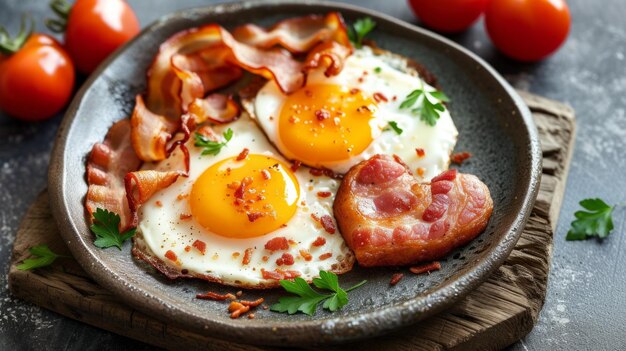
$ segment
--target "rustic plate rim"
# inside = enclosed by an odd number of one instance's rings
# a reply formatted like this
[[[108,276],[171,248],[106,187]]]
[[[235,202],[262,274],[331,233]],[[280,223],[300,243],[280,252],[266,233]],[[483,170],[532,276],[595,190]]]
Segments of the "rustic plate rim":
[[[280,345],[302,345],[307,342],[318,344],[323,343],[343,342],[377,335],[419,321],[448,307],[471,291],[501,265],[513,249],[529,216],[538,192],[541,169],[541,154],[537,131],[528,108],[521,98],[510,86],[489,64],[472,52],[444,37],[387,15],[355,5],[322,1],[273,0],[263,2],[247,1],[219,4],[180,10],[159,18],[143,29],[138,36],[111,55],[85,82],[74,98],[58,130],[51,156],[48,174],[48,184],[51,209],[61,234],[73,255],[85,270],[100,284],[106,287],[131,306],[136,306],[143,311],[163,321],[172,319],[196,331],[213,334],[220,333],[218,337],[239,341],[243,334],[233,329],[245,329],[248,334],[256,336],[258,340],[247,340],[245,342]],[[469,58],[480,66],[496,80],[513,100],[528,134],[529,140],[528,150],[531,166],[527,190],[524,195],[520,211],[499,244],[483,259],[456,279],[424,297],[419,297],[376,311],[362,314],[354,318],[335,317],[323,320],[298,321],[297,325],[285,322],[274,322],[269,326],[253,327],[205,319],[205,324],[198,325],[198,321],[187,321],[189,315],[173,306],[168,306],[156,296],[151,296],[140,287],[130,286],[120,277],[87,251],[81,250],[80,235],[75,225],[76,214],[72,214],[66,200],[66,181],[64,152],[69,131],[76,117],[82,98],[107,67],[140,37],[147,35],[167,22],[186,17],[198,12],[214,10],[219,7],[230,7],[244,9],[264,7],[299,6],[306,7],[326,7],[338,10],[355,11],[403,27],[407,30],[437,41]],[[315,328],[320,339],[307,336],[296,338],[292,336],[304,328]],[[368,329],[354,327],[366,320]],[[161,315],[163,308],[169,309],[167,317]],[[328,336],[328,326],[332,326],[333,335]],[[84,221],[82,212],[78,217]],[[377,325],[374,331],[371,325]],[[342,335],[341,331],[350,331]]]

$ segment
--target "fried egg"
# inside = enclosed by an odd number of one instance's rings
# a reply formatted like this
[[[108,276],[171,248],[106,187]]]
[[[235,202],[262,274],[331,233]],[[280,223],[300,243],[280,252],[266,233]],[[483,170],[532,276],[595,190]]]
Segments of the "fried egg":
[[[322,69],[314,71],[309,74],[306,86],[290,95],[283,94],[274,81],[268,81],[259,91],[254,102],[254,115],[270,140],[287,159],[300,161],[313,167],[326,168],[341,174],[346,173],[352,166],[379,153],[399,155],[419,176],[429,179],[448,168],[451,153],[455,145],[458,133],[447,109],[442,112],[436,126],[431,126],[422,121],[408,109],[401,109],[400,105],[408,94],[419,87],[431,92],[436,90],[411,72],[406,60],[393,56],[376,55],[369,46],[356,50],[345,62],[343,70],[336,76],[326,77]],[[395,122],[403,131],[400,135],[389,128],[389,122]],[[415,152],[419,148],[424,152]]]
[[[239,287],[258,288],[278,286],[278,276],[288,277],[295,273],[309,281],[318,276],[321,269],[340,273],[350,269],[354,261],[353,255],[338,232],[334,232],[335,223],[332,214],[334,195],[339,185],[338,180],[325,176],[313,176],[305,166],[293,171],[291,165],[278,153],[255,123],[244,113],[240,119],[227,125],[212,128],[218,136],[231,127],[234,136],[217,155],[202,155],[202,148],[194,146],[192,140],[187,144],[190,154],[190,177],[181,177],[172,185],[156,193],[140,210],[136,245],[167,266],[167,270]],[[152,167],[162,170],[172,168],[176,155]]]

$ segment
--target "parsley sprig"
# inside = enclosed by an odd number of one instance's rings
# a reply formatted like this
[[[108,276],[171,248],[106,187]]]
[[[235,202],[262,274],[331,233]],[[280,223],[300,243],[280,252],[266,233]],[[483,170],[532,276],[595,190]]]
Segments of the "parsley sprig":
[[[26,259],[20,264],[16,268],[20,270],[29,270],[42,267],[51,265],[57,258],[67,258],[70,256],[61,255],[54,253],[47,245],[43,244],[44,245],[39,245],[29,248],[30,254],[35,257]]]
[[[366,35],[370,33],[376,26],[376,22],[369,17],[365,17],[357,20],[352,26],[347,26],[348,32],[348,36],[353,45],[357,48],[362,48],[362,42]]]
[[[401,104],[399,109],[411,108],[411,112],[415,114],[419,114],[421,120],[431,126],[436,125],[441,113],[446,110],[442,102],[448,102],[449,98],[441,91],[426,91],[422,83],[422,87],[411,92]]]
[[[389,121],[388,123],[388,127],[383,130],[387,131],[385,130],[391,130],[395,131],[398,135],[401,135],[403,133],[403,129],[402,129],[398,126],[397,122],[393,121]]]
[[[331,294],[322,294],[312,289],[310,285],[303,279],[298,277],[292,281],[288,280],[281,280],[280,283],[285,290],[299,296],[279,297],[279,302],[271,306],[271,310],[277,312],[293,314],[301,312],[311,316],[315,314],[318,305],[323,301],[323,308],[330,310],[332,312],[336,311],[344,306],[348,303],[348,292],[357,288],[366,283],[365,280],[345,290],[339,286],[337,275],[331,272],[320,271],[320,277],[313,279],[313,284],[319,289],[327,290],[334,292]]]
[[[98,208],[93,214],[93,223],[90,228],[92,232],[96,235],[96,240],[94,241],[94,245],[100,248],[108,248],[114,246],[121,250],[123,243],[135,234],[136,228],[132,228],[125,232],[120,234],[119,230],[120,216],[113,212],[111,212],[105,209]]]
[[[195,132],[195,146],[204,148],[201,155],[217,155],[221,150],[232,138],[234,133],[233,133],[232,129],[228,128],[223,134],[225,141],[221,142],[212,141],[205,136],[199,133]]]
[[[613,228],[612,215],[615,206],[611,206],[607,204],[602,200],[597,198],[584,199],[578,203],[587,211],[579,211],[575,212],[576,221],[571,222],[571,227],[566,236],[566,240],[570,241],[575,240],[585,240],[594,237],[601,238],[606,238],[610,233]]]

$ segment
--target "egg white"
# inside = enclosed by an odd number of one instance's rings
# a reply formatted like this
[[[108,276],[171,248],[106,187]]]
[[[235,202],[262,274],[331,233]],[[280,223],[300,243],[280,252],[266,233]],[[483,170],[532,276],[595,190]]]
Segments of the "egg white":
[[[201,150],[190,141],[187,145],[191,153],[189,178],[181,177],[173,184],[157,193],[140,208],[138,230],[140,236],[151,253],[172,268],[213,277],[228,285],[252,287],[277,283],[262,278],[261,269],[272,271],[276,269],[299,271],[304,279],[309,280],[318,276],[320,270],[332,270],[338,265],[353,260],[352,254],[338,231],[329,235],[310,214],[333,216],[332,204],[340,181],[324,176],[311,176],[307,167],[300,167],[295,173],[300,189],[300,196],[295,214],[284,227],[259,237],[240,239],[223,237],[210,232],[193,219],[180,220],[180,214],[191,214],[188,198],[178,199],[179,194],[189,194],[196,179],[209,167],[220,160],[238,155],[244,148],[248,148],[251,154],[268,155],[287,163],[269,142],[255,123],[245,112],[240,119],[232,123],[213,128],[219,136],[229,127],[234,133],[232,140],[215,156],[201,154]],[[265,242],[276,237],[284,237],[295,242],[287,251],[270,251],[264,249]],[[295,259],[295,264],[278,266],[275,262],[284,252],[292,254]],[[204,255],[194,248],[186,252],[185,247],[192,245],[195,240],[205,241],[207,247]],[[148,168],[169,169],[177,155],[173,155],[170,159]],[[249,265],[242,265],[243,252],[248,248],[254,248]],[[314,257],[311,261],[304,260],[299,253],[300,248],[306,250]],[[325,245],[316,248],[311,245],[318,236],[326,239]],[[175,264],[165,256],[169,249],[176,254],[179,264]],[[332,196],[325,198],[318,197],[317,192],[332,192]],[[332,257],[319,261],[319,255],[332,252]],[[262,256],[269,256],[265,262]],[[232,253],[240,253],[235,258]]]
[[[346,173],[352,166],[377,154],[395,154],[401,157],[414,172],[419,168],[423,169],[423,178],[430,179],[448,168],[451,154],[457,141],[458,132],[447,109],[442,112],[436,126],[431,126],[420,120],[419,116],[413,115],[409,109],[399,109],[400,105],[407,95],[416,89],[423,87],[428,91],[436,90],[420,78],[404,72],[408,70],[404,61],[376,56],[368,46],[356,50],[345,62],[343,70],[337,76],[326,77],[321,69],[311,72],[307,80],[307,84],[324,83],[359,89],[367,95],[372,96],[376,93],[382,93],[389,101],[378,103],[378,111],[370,122],[372,129],[372,142],[363,152],[347,160],[322,164],[337,173]],[[290,159],[296,158],[281,142],[278,129],[278,118],[286,97],[279,89],[274,81],[268,81],[258,93],[254,103],[255,115],[266,134],[284,156]],[[390,121],[395,121],[404,132],[399,135],[387,127]],[[418,157],[415,148],[425,149],[425,157]]]

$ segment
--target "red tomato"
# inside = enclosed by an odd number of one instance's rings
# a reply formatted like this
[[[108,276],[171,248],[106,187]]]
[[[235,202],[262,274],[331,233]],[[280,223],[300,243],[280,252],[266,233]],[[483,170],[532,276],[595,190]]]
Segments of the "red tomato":
[[[496,47],[506,55],[521,61],[537,61],[547,56],[556,50],[565,40],[568,34],[570,26],[570,14],[566,2],[562,0],[492,0],[488,5],[485,15],[485,23],[488,34]]]
[[[37,121],[51,117],[62,109],[68,102],[72,93],[75,77],[74,66],[68,55],[56,40],[46,35],[40,34],[32,34],[23,46],[14,54],[7,56],[0,55],[0,109],[17,118],[28,121]]]
[[[74,60],[77,68],[81,73],[90,74],[103,60],[120,46],[136,35],[140,29],[138,20],[130,6],[124,0],[77,0],[70,11],[65,34],[65,44],[70,55]]]
[[[442,32],[458,32],[466,29],[478,19],[483,12],[489,0],[408,0],[416,16],[427,26]]]

